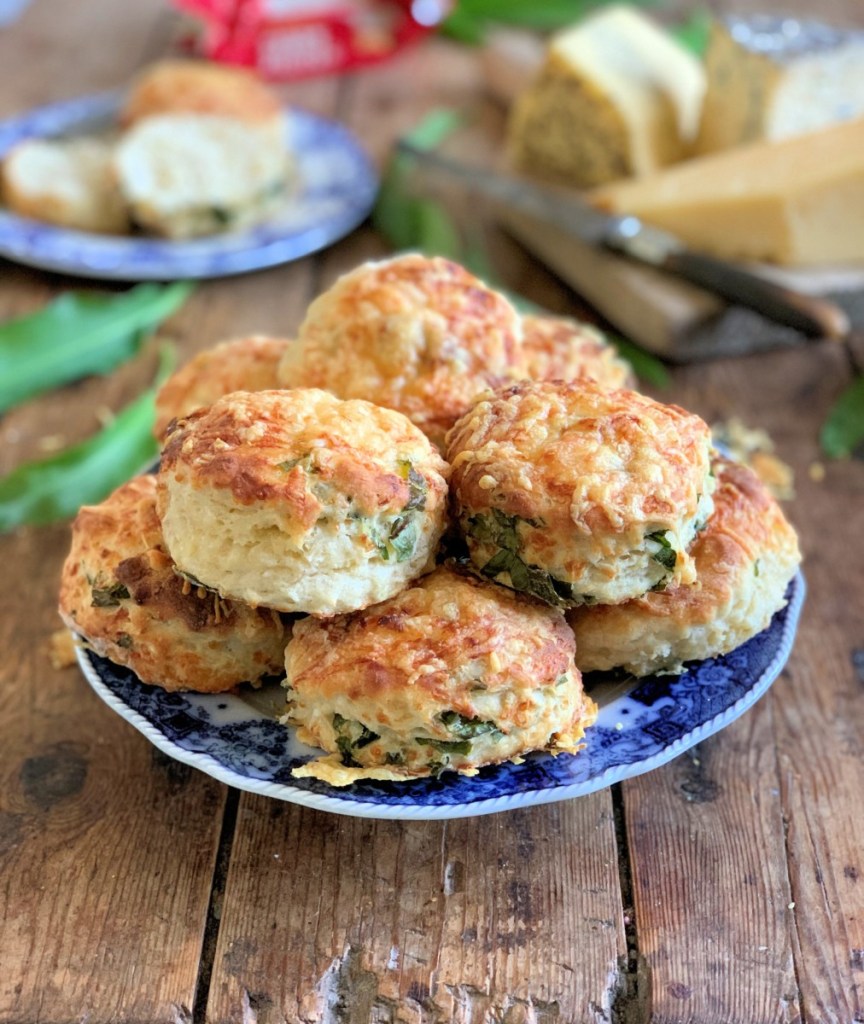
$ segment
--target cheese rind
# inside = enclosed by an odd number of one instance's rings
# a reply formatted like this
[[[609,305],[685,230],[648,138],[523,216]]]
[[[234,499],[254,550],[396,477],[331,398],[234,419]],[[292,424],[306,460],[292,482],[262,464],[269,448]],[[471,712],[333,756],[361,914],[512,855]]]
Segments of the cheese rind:
[[[864,118],[778,142],[765,141],[698,158],[639,180],[621,182],[593,191],[591,199],[607,210],[635,215],[648,223],[669,231],[694,248],[728,259],[749,259],[797,265],[825,264],[864,261]]]
[[[696,131],[704,86],[702,65],[657,26],[634,9],[614,5],[552,38],[540,76],[515,104],[509,128],[509,143],[515,164],[527,171],[571,185],[589,186],[629,175],[645,174],[683,157]]]
[[[714,22],[706,55],[707,86],[696,150],[700,153],[712,152],[763,138],[776,140],[804,133],[864,114],[864,32],[839,29],[814,20],[803,20],[762,14],[730,16]]]

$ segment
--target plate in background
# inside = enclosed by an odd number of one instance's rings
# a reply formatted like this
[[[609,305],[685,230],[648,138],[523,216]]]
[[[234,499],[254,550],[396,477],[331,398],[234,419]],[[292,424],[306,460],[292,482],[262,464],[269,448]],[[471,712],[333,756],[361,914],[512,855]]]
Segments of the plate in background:
[[[27,265],[77,276],[130,281],[217,277],[246,272],[292,261],[329,245],[350,232],[369,215],[379,186],[376,171],[354,135],[341,124],[293,107],[285,111],[286,146],[295,159],[298,183],[281,208],[260,224],[241,231],[187,240],[170,240],[139,235],[113,236],[68,229],[19,216],[0,207],[0,256]],[[0,122],[0,158],[24,138],[67,136],[97,132],[111,127],[122,98],[119,93],[88,96],[44,106]]]
[[[449,819],[497,812],[581,796],[661,766],[738,718],[762,696],[780,673],[790,654],[806,590],[800,572],[789,585],[787,606],[775,615],[767,629],[726,656],[690,664],[681,676],[655,676],[627,682],[595,681],[588,689],[601,708],[597,723],[586,731],[586,748],[576,755],[529,755],[522,764],[505,764],[483,768],[475,778],[446,773],[440,778],[400,783],[363,781],[338,789],[316,779],[293,779],[290,768],[320,753],[297,742],[292,729],[276,721],[284,706],[284,691],[276,682],[257,691],[245,686],[238,694],[174,694],[140,683],[132,672],[82,649],[77,653],[85,676],[100,697],[165,753],[237,788],[331,812],[371,818],[407,820]]]

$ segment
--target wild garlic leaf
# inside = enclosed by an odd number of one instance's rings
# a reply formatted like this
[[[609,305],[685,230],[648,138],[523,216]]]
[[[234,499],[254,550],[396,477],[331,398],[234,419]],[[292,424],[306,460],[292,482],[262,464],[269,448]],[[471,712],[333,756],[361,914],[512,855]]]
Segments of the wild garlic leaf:
[[[704,8],[700,8],[693,11],[683,22],[672,26],[670,30],[673,37],[686,49],[698,57],[702,57],[706,51],[711,31],[713,20],[711,12]]]
[[[674,571],[677,561],[677,553],[668,539],[667,540],[666,531],[661,530],[653,533],[647,534],[647,539],[659,545],[658,551],[652,553],[652,557],[662,566],[669,571]]]
[[[155,412],[155,392],[170,371],[174,361],[167,347],[163,352],[157,379],[151,388],[119,412],[114,419],[99,432],[85,441],[48,458],[23,464],[0,480],[0,534],[23,524],[42,525],[71,517],[81,505],[98,503],[117,487],[153,460],[158,450],[152,431]]]
[[[469,739],[482,734],[500,732],[494,721],[466,717],[453,710],[449,710],[441,713],[439,717],[442,723],[453,736],[463,739]]]
[[[347,719],[335,712],[332,719],[333,728],[336,735],[336,745],[341,756],[343,765],[347,767],[361,767],[353,756],[353,752],[374,742],[379,736],[359,721]]]
[[[543,32],[553,31],[573,24],[592,11],[602,6],[604,0],[500,0],[461,0],[442,23],[441,32],[462,42],[477,44],[484,41],[486,28],[495,23],[507,24]],[[651,6],[657,0],[632,0],[636,6]]]
[[[396,250],[417,249],[429,255],[441,255],[458,260],[460,246],[458,232],[443,206],[434,200],[418,197],[410,187],[414,161],[410,154],[396,152],[392,157],[384,174],[372,216],[373,225]],[[429,113],[406,136],[406,140],[419,149],[434,149],[463,122],[462,114],[446,108],[436,108]]]
[[[38,311],[0,325],[0,412],[35,395],[94,373],[105,374],[136,353],[147,334],[182,305],[193,287],[187,282],[178,282],[170,285],[141,284],[121,294],[103,295],[72,292],[65,293]]]
[[[840,396],[832,407],[821,429],[820,439],[822,450],[828,457],[837,459],[846,458],[859,453],[864,445],[864,375],[857,378]]]

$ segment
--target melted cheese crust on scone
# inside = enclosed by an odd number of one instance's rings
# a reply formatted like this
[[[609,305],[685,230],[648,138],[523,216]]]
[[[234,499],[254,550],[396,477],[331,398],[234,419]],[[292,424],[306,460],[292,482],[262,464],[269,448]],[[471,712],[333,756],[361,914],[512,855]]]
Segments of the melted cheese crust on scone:
[[[158,440],[163,437],[170,422],[199,408],[207,407],[219,398],[234,391],[257,391],[279,389],[278,366],[291,340],[262,335],[251,336],[224,341],[199,353],[168,378],[157,394],[154,433]]]
[[[697,579],[690,585],[677,585],[616,606],[573,609],[568,618],[577,638],[577,661],[583,671],[604,670],[621,667],[638,676],[660,671],[677,673],[687,661],[710,658],[731,651],[767,627],[773,615],[786,604],[785,591],[801,559],[796,535],[778,504],[751,469],[721,458],[714,463],[718,482],[714,495],[714,512],[691,548]]]
[[[449,432],[447,451],[455,509],[473,564],[483,575],[556,604],[618,603],[674,581],[691,582],[695,574],[686,549],[712,511],[711,440],[709,428],[699,417],[625,389],[611,390],[590,380],[571,382],[523,382],[481,399]]]
[[[363,265],[343,276],[312,303],[299,330],[299,344],[287,352],[280,371],[283,387],[321,387],[343,398],[361,398],[404,413],[437,444],[442,444],[444,435],[477,395],[502,379],[516,378],[522,331],[520,317],[506,298],[488,287],[462,267],[447,260],[412,254]]]
[[[300,389],[287,391],[235,392],[179,421],[168,436],[159,473],[159,509],[168,546],[179,567],[222,595],[282,610],[328,615],[358,609],[393,595],[412,579],[431,568],[445,524],[448,468],[428,439],[401,414],[359,401],[342,401],[323,391]]]
[[[632,387],[634,382],[630,368],[600,331],[591,325],[563,317],[523,315],[522,374],[530,380],[574,380],[588,377],[609,388]]]
[[[99,654],[133,670],[141,681],[157,684],[165,689],[221,692],[268,675],[280,674],[290,627],[277,613],[229,601],[191,584],[179,574],[166,549],[156,509],[156,481],[153,475],[144,475],[124,484],[99,505],[82,507],[73,523],[71,549],[61,572],[60,613],[65,623]]]
[[[282,145],[282,105],[278,96],[251,71],[237,67],[229,67],[201,60],[167,59],[155,63],[143,70],[132,83],[120,114],[120,121],[126,127],[152,116],[169,113],[191,113],[231,117],[262,130]]]
[[[293,775],[317,777],[335,785],[346,785],[361,778],[398,779],[427,776],[450,770],[470,775],[483,765],[517,759],[533,750],[576,752],[587,726],[596,718],[596,706],[583,694],[579,672],[574,667],[574,640],[561,612],[444,566],[389,600],[364,611],[323,621],[309,618],[299,621],[285,655],[289,706],[287,720],[298,726],[298,739],[326,749],[330,755],[293,770]]]

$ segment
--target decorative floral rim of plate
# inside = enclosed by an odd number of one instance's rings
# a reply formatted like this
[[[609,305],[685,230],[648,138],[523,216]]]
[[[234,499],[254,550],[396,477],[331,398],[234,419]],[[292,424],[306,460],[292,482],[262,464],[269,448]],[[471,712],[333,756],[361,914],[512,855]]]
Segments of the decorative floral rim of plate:
[[[370,213],[379,184],[375,169],[355,137],[345,126],[309,112],[292,108],[285,111],[286,144],[295,159],[297,186],[288,192],[285,203],[265,221],[247,230],[187,240],[171,240],[141,236],[111,236],[73,230],[25,218],[0,208],[0,255],[20,263],[72,275],[129,281],[217,277],[246,272],[292,261],[329,245],[357,227]],[[110,125],[122,98],[118,92],[81,97],[37,108],[0,123],[0,160],[17,142],[30,137],[55,137],[99,131]]]
[[[439,779],[425,779],[402,783],[364,782],[338,789],[314,779],[293,779],[290,769],[320,752],[297,742],[292,730],[276,721],[284,706],[284,692],[277,681],[258,690],[246,687],[236,694],[177,694],[140,683],[132,672],[80,648],[77,655],[85,676],[100,697],[165,753],[237,788],[326,811],[370,818],[411,820],[459,818],[496,812],[582,796],[661,766],[735,720],[762,696],[779,674],[790,655],[806,588],[800,572],[789,585],[786,606],[775,615],[767,629],[727,655],[689,665],[681,675],[614,681],[611,677],[588,684],[600,707],[599,721],[586,732],[586,747],[576,755],[531,754],[523,763],[489,766],[472,779],[447,772]]]

